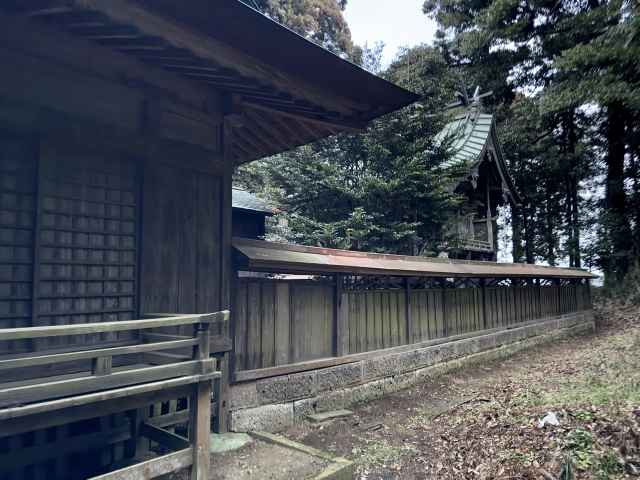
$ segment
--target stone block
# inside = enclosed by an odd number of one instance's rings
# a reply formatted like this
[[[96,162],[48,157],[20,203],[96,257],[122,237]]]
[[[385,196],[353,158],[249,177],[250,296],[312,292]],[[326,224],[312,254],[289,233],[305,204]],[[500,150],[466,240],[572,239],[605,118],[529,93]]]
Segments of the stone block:
[[[228,395],[230,409],[234,410],[251,407],[259,405],[258,395],[256,382],[250,382],[246,383],[242,383],[229,386]]]
[[[372,359],[363,361],[363,379],[371,380],[374,379],[387,377],[399,373],[400,371],[399,355],[395,354],[387,355]]]
[[[385,394],[392,393],[409,388],[417,383],[417,379],[415,371],[411,371],[411,372],[398,375],[385,379],[383,386],[383,390]]]
[[[279,403],[284,402],[287,398],[288,376],[283,376],[277,377],[257,381],[257,392],[258,398],[261,404]]]
[[[362,362],[358,362],[320,370],[317,373],[317,391],[332,390],[353,384],[358,383],[362,380],[363,367]]]
[[[263,404],[279,403],[312,396],[316,393],[316,377],[317,373],[314,371],[296,374],[257,381],[257,391],[259,402]]]
[[[235,432],[270,431],[279,431],[290,427],[294,423],[293,403],[285,403],[287,404],[265,405],[258,407],[233,411],[231,414],[231,430]]]
[[[308,417],[311,422],[318,423],[324,422],[335,419],[347,417],[353,415],[352,411],[344,409],[334,410],[320,413],[310,414]]]

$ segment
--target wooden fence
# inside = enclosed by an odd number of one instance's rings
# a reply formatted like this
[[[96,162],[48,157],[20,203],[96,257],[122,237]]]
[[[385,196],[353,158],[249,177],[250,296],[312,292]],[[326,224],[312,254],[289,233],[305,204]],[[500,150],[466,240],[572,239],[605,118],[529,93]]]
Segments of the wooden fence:
[[[585,283],[548,284],[538,281],[514,281],[509,286],[479,281],[473,287],[442,281],[439,288],[421,288],[406,280],[403,287],[364,289],[345,289],[341,283],[326,281],[281,280],[261,278],[241,278],[238,282],[234,311],[236,325],[235,340],[235,371],[255,370],[388,348],[496,328],[503,328],[523,322],[584,310],[591,308],[589,286]]]

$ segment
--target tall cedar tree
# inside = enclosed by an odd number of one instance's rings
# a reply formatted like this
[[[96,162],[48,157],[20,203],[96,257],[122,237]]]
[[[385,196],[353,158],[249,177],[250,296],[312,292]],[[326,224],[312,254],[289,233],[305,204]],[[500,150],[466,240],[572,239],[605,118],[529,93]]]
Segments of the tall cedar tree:
[[[493,75],[498,86],[494,99],[503,134],[508,138],[505,149],[516,179],[516,184],[525,200],[522,206],[512,212],[513,247],[514,261],[542,259],[553,265],[566,255],[571,266],[581,266],[581,228],[584,215],[580,209],[585,201],[580,192],[581,185],[593,172],[593,157],[588,139],[592,138],[591,120],[581,108],[582,102],[570,101],[552,108],[541,108],[541,99],[547,97],[547,91],[561,81],[556,64],[557,57],[577,42],[589,41],[597,34],[574,19],[593,7],[589,2],[534,0],[519,1],[511,0],[426,0],[423,10],[437,19],[443,30],[440,37],[450,38],[448,47],[454,61],[472,78],[481,79]],[[526,102],[520,101],[523,93],[528,97]]]

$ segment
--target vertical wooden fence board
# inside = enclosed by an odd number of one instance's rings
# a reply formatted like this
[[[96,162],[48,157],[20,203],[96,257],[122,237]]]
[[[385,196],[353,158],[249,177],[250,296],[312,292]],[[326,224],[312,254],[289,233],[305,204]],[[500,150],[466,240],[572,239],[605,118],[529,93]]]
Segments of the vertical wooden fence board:
[[[333,353],[333,336],[334,332],[333,313],[333,287],[324,285],[299,285],[291,284],[291,297],[292,321],[291,326],[294,362],[330,357]]]
[[[361,352],[366,351],[369,347],[370,341],[373,337],[373,323],[372,312],[369,308],[368,294],[359,292],[354,295],[356,295],[358,307],[358,331],[360,332],[358,340],[358,350]]]
[[[284,365],[290,362],[290,347],[291,343],[290,330],[291,319],[290,314],[290,295],[289,284],[285,282],[278,282],[275,287],[275,294],[276,298],[275,303],[275,365]]]
[[[406,344],[407,332],[407,326],[408,324],[406,314],[407,312],[406,307],[406,298],[403,290],[396,292],[397,306],[397,319],[398,331],[395,344],[400,345]]]
[[[247,282],[240,279],[237,283],[236,299],[235,304],[236,308],[233,312],[235,325],[235,362],[237,370],[243,370],[247,369],[247,322],[248,316],[247,301]]]
[[[275,295],[276,293],[275,284],[271,282],[265,282],[262,284],[261,299],[262,306],[261,317],[261,364],[262,368],[275,366],[275,313],[276,309],[275,302]]]
[[[261,328],[261,284],[255,281],[249,281],[247,285],[247,344],[246,361],[247,369],[256,369],[261,367],[261,339],[262,335]]]

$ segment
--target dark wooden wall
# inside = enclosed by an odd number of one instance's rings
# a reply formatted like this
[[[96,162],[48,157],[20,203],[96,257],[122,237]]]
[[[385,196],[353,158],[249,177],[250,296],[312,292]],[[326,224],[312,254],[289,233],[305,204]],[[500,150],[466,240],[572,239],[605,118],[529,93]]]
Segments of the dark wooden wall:
[[[220,94],[112,51],[25,19],[0,14],[0,162],[0,328],[110,321],[136,318],[147,309],[159,312],[212,312],[228,306],[230,268],[228,262],[231,233],[231,167],[223,147],[223,119]],[[99,467],[123,459],[123,450],[131,441],[129,419],[125,413],[0,439],[0,456],[18,467],[6,477],[7,463],[0,465],[0,478],[85,478],[73,469],[84,460]],[[0,342],[0,355],[71,347],[71,338],[59,337],[53,340]],[[75,338],[74,348],[86,343],[130,341],[126,334],[116,337],[104,334]],[[86,365],[72,364],[60,370],[46,367],[46,373],[56,374],[84,370]]]
[[[144,244],[141,269],[141,303],[143,312],[163,312],[200,313],[218,311],[221,306],[222,260],[222,177],[168,165],[148,165],[144,172],[142,237]]]
[[[264,213],[248,211],[234,208],[233,211],[233,236],[236,237],[256,239],[260,239],[264,237],[265,233],[265,226],[266,216]]]

